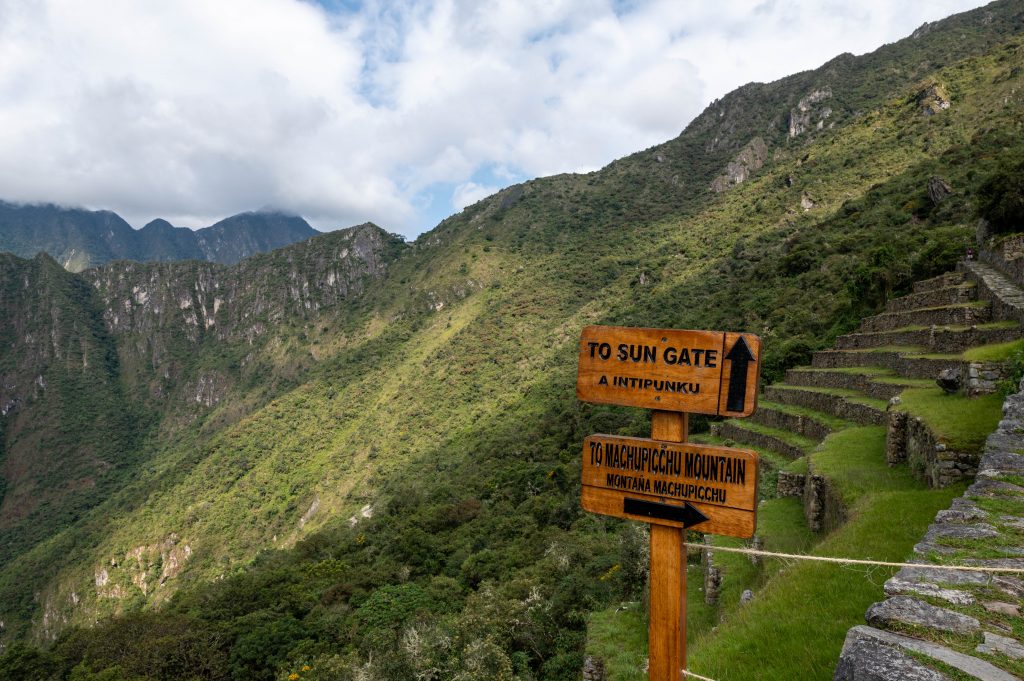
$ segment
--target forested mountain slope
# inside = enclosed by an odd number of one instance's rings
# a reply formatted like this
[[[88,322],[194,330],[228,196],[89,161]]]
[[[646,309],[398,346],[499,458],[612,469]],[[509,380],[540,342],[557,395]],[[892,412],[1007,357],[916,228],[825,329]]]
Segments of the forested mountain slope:
[[[578,447],[591,432],[648,433],[645,412],[577,403],[573,389],[577,334],[588,323],[734,329],[760,334],[765,343],[766,381],[809,357],[914,279],[945,271],[973,240],[978,187],[1024,158],[1021,108],[1023,7],[1006,1],[938,23],[868,56],[844,58],[769,85],[750,84],[714,103],[676,139],[621,160],[596,173],[544,178],[506,189],[452,217],[409,245],[372,226],[326,235],[227,267],[197,263],[114,263],[73,276],[47,258],[4,260],[0,306],[30,332],[2,329],[3,479],[0,605],[6,641],[58,642],[54,659],[17,649],[49,669],[120,667],[126,677],[276,679],[310,665],[303,678],[411,678],[572,678],[578,674],[587,612],[642,590],[643,556],[634,529],[580,512]],[[60,381],[88,382],[90,392],[61,392]],[[92,629],[99,618],[143,610]],[[952,191],[928,195],[936,177]]]

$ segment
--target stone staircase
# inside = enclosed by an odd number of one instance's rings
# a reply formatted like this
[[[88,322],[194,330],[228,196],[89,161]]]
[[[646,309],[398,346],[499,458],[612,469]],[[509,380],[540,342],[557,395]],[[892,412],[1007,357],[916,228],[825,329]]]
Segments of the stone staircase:
[[[837,338],[834,348],[814,353],[811,366],[788,369],[784,382],[766,386],[757,410],[750,419],[726,421],[713,427],[714,434],[737,443],[766,448],[793,460],[804,456],[834,430],[852,425],[887,425],[889,402],[908,388],[933,387],[941,371],[955,370],[967,379],[972,370],[961,354],[969,348],[1021,338],[1021,316],[1011,314],[993,290],[1002,291],[1002,299],[1020,294],[1020,289],[988,265],[970,262],[961,270],[915,283],[911,294],[889,300],[883,313],[865,318],[856,332]],[[1019,300],[1024,311],[1024,296]]]
[[[927,567],[929,562],[944,561],[982,565],[1024,567],[1024,391],[1008,399],[1004,421],[988,441],[984,454],[966,458],[945,448],[920,419],[892,407],[907,388],[934,388],[941,371],[960,371],[963,392],[971,394],[979,366],[962,355],[971,348],[1019,340],[1024,334],[1024,291],[998,270],[981,262],[965,262],[956,271],[915,284],[910,294],[888,301],[884,312],[864,319],[857,331],[837,338],[833,348],[814,353],[810,366],[789,369],[783,382],[765,386],[756,412],[750,419],[725,421],[712,427],[713,436],[768,451],[778,470],[778,496],[801,496],[807,521],[812,530],[830,529],[844,512],[827,479],[815,473],[811,454],[828,435],[853,426],[884,426],[888,430],[886,459],[890,465],[907,465],[907,454],[893,455],[894,443],[902,447],[902,438],[927,451],[916,459],[919,474],[932,485],[944,485],[977,475],[977,480],[951,509],[940,512],[910,559],[922,568],[905,568],[885,583],[886,599],[871,606],[866,615],[867,624],[850,628],[835,674],[836,681],[938,680],[973,678],[996,681],[1024,678],[1024,631],[1019,612],[1024,606],[1024,575],[1007,576],[976,572],[949,572]]]
[[[1024,524],[1024,488],[1020,484],[1024,473],[1024,393],[1024,381],[1019,392],[1005,400],[1003,421],[987,441],[976,482],[946,510],[940,511],[922,541],[914,547],[914,567],[904,567],[884,584],[886,599],[871,605],[865,615],[868,624],[849,629],[834,675],[835,681],[973,678],[988,681],[1011,681],[1022,678],[1007,669],[1024,673],[1024,629],[1020,615],[1024,600],[1024,574],[991,573],[979,570],[953,571],[935,568],[936,563],[1024,569],[1020,534]],[[958,675],[954,677],[940,671],[941,667]]]

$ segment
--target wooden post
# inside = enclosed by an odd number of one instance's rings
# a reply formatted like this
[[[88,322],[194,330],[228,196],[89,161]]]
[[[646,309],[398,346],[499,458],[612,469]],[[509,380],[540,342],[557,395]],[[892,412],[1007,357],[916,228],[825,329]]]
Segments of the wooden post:
[[[687,556],[684,548],[685,530],[653,523],[650,528],[650,568],[649,681],[681,681],[686,663],[686,586]],[[686,442],[688,433],[688,417],[687,413],[655,410],[652,414],[651,439],[673,442]]]

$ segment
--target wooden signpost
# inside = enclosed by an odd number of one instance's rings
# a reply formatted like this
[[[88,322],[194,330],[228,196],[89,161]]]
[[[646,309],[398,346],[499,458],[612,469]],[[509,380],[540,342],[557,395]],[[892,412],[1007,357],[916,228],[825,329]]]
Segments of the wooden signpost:
[[[650,523],[650,584],[649,681],[680,681],[685,664],[686,528],[698,526],[702,532],[745,538],[753,536],[756,524],[758,456],[754,451],[687,443],[688,412],[737,417],[750,416],[756,408],[760,368],[760,338],[740,333],[592,326],[584,329],[580,338],[577,395],[582,401],[652,408],[651,439],[592,434],[584,440],[582,471],[582,508],[595,513]]]

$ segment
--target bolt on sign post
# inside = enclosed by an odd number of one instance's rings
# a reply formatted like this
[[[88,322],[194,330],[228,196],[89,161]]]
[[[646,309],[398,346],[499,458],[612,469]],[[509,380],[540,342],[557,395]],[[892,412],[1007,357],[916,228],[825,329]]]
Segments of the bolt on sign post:
[[[592,434],[583,441],[581,504],[586,511],[650,523],[650,584],[649,681],[680,681],[685,664],[685,638],[686,554],[683,546],[686,528],[694,527],[706,533],[745,538],[753,536],[756,525],[758,454],[750,450],[687,443],[688,412],[743,418],[755,411],[759,384],[761,342],[757,336],[739,333],[596,326],[585,327],[580,338],[577,395],[581,401],[652,408],[651,439]]]

